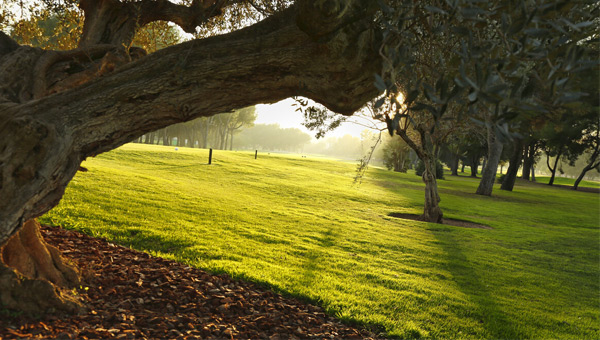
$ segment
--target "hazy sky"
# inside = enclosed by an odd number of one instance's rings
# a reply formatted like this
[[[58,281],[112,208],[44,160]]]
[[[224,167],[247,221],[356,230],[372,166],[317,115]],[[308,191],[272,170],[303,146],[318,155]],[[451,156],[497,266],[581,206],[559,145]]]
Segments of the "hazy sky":
[[[295,101],[292,99],[287,99],[274,104],[264,104],[256,105],[257,118],[254,124],[278,124],[283,128],[297,128],[309,134],[314,138],[315,132],[311,132],[302,125],[304,119],[302,113],[295,111],[296,107],[292,106]],[[345,122],[335,130],[327,133],[324,138],[332,136],[339,137],[349,134],[360,138],[360,134],[366,128],[363,126],[349,122]]]

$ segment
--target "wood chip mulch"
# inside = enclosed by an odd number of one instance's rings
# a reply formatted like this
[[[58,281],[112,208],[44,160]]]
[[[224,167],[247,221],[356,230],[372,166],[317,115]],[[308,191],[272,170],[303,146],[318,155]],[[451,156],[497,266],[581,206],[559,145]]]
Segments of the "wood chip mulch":
[[[96,339],[233,339],[248,338],[271,339],[305,339],[309,338],[326,339],[340,338],[347,339],[365,339],[377,337],[370,332],[348,326],[325,314],[322,308],[282,296],[252,283],[237,281],[225,275],[215,275],[168,260],[155,257],[76,232],[54,227],[42,226],[42,232],[47,242],[58,247],[66,257],[75,263],[83,273],[83,287],[89,287],[77,290],[89,311],[77,315],[67,316],[51,315],[36,319],[19,316],[0,315],[0,339],[27,338]]]

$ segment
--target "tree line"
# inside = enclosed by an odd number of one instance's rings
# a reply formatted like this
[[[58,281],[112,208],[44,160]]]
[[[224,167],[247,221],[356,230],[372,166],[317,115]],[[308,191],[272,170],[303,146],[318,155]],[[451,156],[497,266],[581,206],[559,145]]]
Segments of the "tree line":
[[[149,144],[159,144],[169,146],[173,145],[185,147],[210,148],[225,150],[232,150],[234,143],[234,137],[241,132],[242,128],[253,126],[256,119],[256,111],[254,106],[230,112],[219,114],[209,117],[203,117],[188,122],[176,124],[143,135],[137,138],[134,142]]]

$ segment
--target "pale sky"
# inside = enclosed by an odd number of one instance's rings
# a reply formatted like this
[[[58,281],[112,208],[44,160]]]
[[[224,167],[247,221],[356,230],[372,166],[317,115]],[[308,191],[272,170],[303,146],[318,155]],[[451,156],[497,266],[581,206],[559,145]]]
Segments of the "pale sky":
[[[316,132],[310,131],[303,126],[302,123],[304,119],[302,112],[297,112],[295,111],[297,107],[293,106],[295,101],[289,98],[273,104],[262,104],[256,105],[257,118],[254,124],[278,124],[283,128],[297,128],[309,134],[314,138]],[[331,137],[341,137],[347,134],[360,138],[360,134],[366,127],[350,122],[344,122],[336,129],[327,133],[324,138]]]

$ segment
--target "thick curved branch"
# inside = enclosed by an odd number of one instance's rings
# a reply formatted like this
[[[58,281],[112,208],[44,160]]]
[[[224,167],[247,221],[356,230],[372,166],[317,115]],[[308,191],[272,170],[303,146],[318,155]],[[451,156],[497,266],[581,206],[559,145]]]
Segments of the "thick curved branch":
[[[236,3],[242,2],[242,0],[231,0],[227,1],[221,0],[203,0],[193,1],[190,6],[179,5],[166,0],[160,0],[156,1],[142,1],[139,22],[141,27],[151,22],[160,20],[167,21],[174,23],[181,27],[186,33],[195,33],[196,28],[204,23],[210,18],[221,15],[225,5],[230,5]]]
[[[337,19],[352,24],[336,25],[336,31],[317,41],[299,28],[296,19],[304,13],[293,6],[255,25],[230,34],[184,43],[161,50],[76,88],[24,103],[0,103],[0,174],[0,245],[26,220],[41,215],[56,205],[63,195],[65,187],[78,170],[80,162],[89,156],[113,149],[146,133],[172,124],[262,103],[272,103],[291,96],[306,96],[339,113],[351,114],[376,95],[377,91],[373,84],[373,74],[381,67],[375,49],[380,39],[371,28],[372,17],[356,20],[356,13],[347,12],[353,19],[348,21],[343,17]],[[29,51],[26,47],[21,46],[18,50]],[[32,53],[42,53],[32,49]]]
[[[194,0],[190,6],[176,4],[166,0],[145,0],[134,2],[124,2],[117,0],[80,0],[80,6],[85,14],[83,34],[79,42],[79,48],[99,44],[109,44],[119,46],[129,46],[137,30],[149,23],[160,20],[172,22],[180,26],[185,32],[194,33],[196,28],[211,18],[221,15],[223,8],[242,1],[243,0]]]

